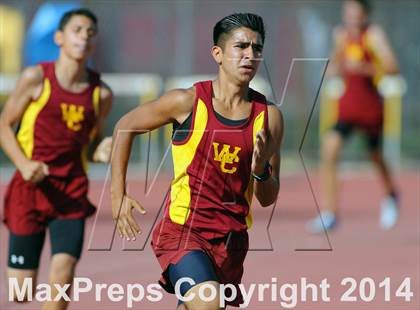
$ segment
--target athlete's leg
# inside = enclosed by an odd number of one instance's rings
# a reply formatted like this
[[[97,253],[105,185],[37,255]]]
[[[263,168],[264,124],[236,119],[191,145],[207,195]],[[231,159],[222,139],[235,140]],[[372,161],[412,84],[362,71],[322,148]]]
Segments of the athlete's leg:
[[[379,173],[380,177],[385,189],[385,193],[390,196],[395,195],[396,193],[396,188],[392,179],[391,175],[390,170],[383,157],[382,153],[378,150],[373,150],[370,154],[371,159],[377,169]]]
[[[61,287],[67,284],[71,285],[66,291],[67,295],[70,295],[71,286],[73,281],[75,268],[81,253],[83,245],[84,226],[85,222],[84,219],[55,219],[49,225],[52,254],[52,258],[50,267],[49,282],[52,288],[52,301],[44,303],[43,309],[66,309],[68,303],[65,299],[61,298],[57,301],[53,301],[59,291],[53,286],[55,284]]]
[[[331,130],[325,137],[323,143],[322,148],[321,161],[322,159],[321,168],[321,180],[323,188],[324,196],[324,210],[331,212],[333,214],[337,214],[337,166],[341,149],[342,148],[343,140],[342,134],[336,130]]]
[[[41,232],[26,236],[17,235],[10,232],[9,235],[9,249],[7,275],[9,291],[12,295],[14,302],[26,302],[31,300],[33,296],[28,296],[28,285],[32,285],[32,294],[34,294],[36,285],[39,261],[45,237],[45,232]]]
[[[60,298],[58,301],[54,301],[54,298],[58,295],[58,291],[54,285],[62,287],[67,284],[71,285],[73,280],[75,267],[76,267],[77,259],[71,255],[63,253],[59,253],[52,256],[50,268],[49,279],[49,283],[51,287],[51,297],[52,301],[45,302],[42,309],[67,309],[67,302],[64,298]],[[66,290],[66,294],[70,297],[70,288]]]
[[[307,230],[312,233],[320,233],[332,229],[336,226],[338,186],[337,173],[337,166],[344,139],[352,132],[352,125],[346,123],[338,122],[323,138],[321,151],[321,181],[323,193],[323,205],[321,215],[316,217],[308,222],[306,225]]]
[[[186,304],[181,303],[183,304],[179,304],[176,309],[177,310],[188,310],[185,305]]]
[[[378,172],[382,182],[385,189],[386,197],[381,205],[381,209],[380,224],[382,228],[386,229],[390,229],[395,225],[399,215],[397,191],[395,184],[392,178],[390,170],[386,162],[380,149],[381,143],[380,144],[381,137],[378,135],[372,135],[368,137],[368,144],[370,152],[370,157],[376,168]]]
[[[384,186],[386,195],[391,196],[396,194],[396,188],[391,176],[390,170],[383,157],[381,149],[381,135],[367,135],[367,142],[369,149],[370,153],[370,157],[376,168],[379,173],[382,182]]]
[[[197,250],[186,254],[177,264],[168,266],[168,273],[169,279],[175,289],[175,294],[181,294],[187,301],[180,301],[177,309],[200,310],[219,310],[219,285],[213,264],[207,254],[202,251]],[[210,301],[205,301],[200,298],[200,290],[204,290],[205,296],[209,296],[212,290],[216,290],[216,296]]]
[[[196,285],[187,291],[184,298],[192,298],[192,300],[184,302],[187,310],[220,310],[219,303],[219,283],[216,281],[207,281]],[[213,299],[209,301],[205,301],[200,298],[200,293],[206,296],[210,296],[212,290],[214,290],[216,293]]]

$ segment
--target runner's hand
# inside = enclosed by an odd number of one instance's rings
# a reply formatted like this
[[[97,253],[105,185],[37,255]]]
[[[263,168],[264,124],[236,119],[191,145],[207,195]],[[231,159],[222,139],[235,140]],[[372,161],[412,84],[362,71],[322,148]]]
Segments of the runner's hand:
[[[371,76],[375,74],[376,70],[375,66],[372,64],[365,61],[346,60],[344,63],[344,68],[346,72],[349,72],[355,74],[359,74],[367,76]]]
[[[97,162],[108,163],[110,160],[112,144],[112,137],[105,137],[99,144],[95,150],[94,154],[93,155],[93,161]]]
[[[49,175],[48,166],[44,163],[40,161],[28,160],[22,166],[18,168],[24,180],[27,181],[34,183],[38,183],[42,181],[45,177]]]
[[[267,136],[263,128],[257,133],[256,137],[256,141],[254,145],[254,147],[251,168],[251,172],[256,175],[260,175],[264,173],[266,162],[268,161],[271,154],[270,153]]]
[[[141,233],[140,228],[133,215],[133,209],[137,209],[141,214],[145,214],[146,210],[134,199],[126,195],[121,198],[116,198],[112,200],[112,209],[113,219],[117,222],[117,226],[120,237],[125,237],[128,241],[132,241],[136,240],[135,235]]]

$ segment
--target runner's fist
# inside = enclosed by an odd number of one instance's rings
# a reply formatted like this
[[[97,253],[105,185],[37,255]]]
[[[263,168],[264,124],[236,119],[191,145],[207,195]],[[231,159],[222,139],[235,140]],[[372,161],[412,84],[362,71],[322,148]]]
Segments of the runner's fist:
[[[111,160],[110,159],[112,144],[112,137],[106,137],[100,142],[95,151],[93,155],[93,161],[98,162],[107,163]]]
[[[266,162],[269,160],[270,154],[267,136],[263,128],[257,133],[256,138],[256,140],[254,146],[252,161],[251,168],[251,172],[255,175],[260,175],[264,173]]]
[[[28,160],[23,166],[18,169],[20,172],[24,180],[27,181],[34,183],[37,183],[41,181],[49,174],[48,167],[44,162],[38,161]]]

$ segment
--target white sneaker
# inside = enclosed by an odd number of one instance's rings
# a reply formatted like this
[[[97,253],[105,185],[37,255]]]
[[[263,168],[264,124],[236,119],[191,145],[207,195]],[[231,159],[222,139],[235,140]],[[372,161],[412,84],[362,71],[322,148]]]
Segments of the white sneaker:
[[[390,196],[383,200],[381,204],[380,225],[382,229],[387,230],[391,229],[396,223],[398,219],[399,215],[399,209],[397,201],[395,198]]]
[[[334,213],[333,213],[329,211],[322,211],[320,216],[318,216],[314,218],[306,223],[306,230],[310,233],[316,234],[331,230],[335,228],[337,224],[337,219]]]

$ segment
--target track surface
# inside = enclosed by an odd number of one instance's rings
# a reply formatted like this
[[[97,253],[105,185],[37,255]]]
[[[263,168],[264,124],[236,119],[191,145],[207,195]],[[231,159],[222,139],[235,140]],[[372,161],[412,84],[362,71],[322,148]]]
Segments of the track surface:
[[[396,309],[419,309],[420,279],[419,273],[420,255],[420,195],[420,170],[404,171],[398,175],[398,183],[401,190],[401,219],[392,231],[382,231],[378,226],[379,206],[382,196],[382,189],[375,176],[370,172],[348,172],[341,175],[340,222],[337,230],[329,234],[330,245],[326,235],[313,236],[305,232],[304,225],[307,220],[317,214],[316,205],[307,179],[302,173],[283,177],[279,198],[274,211],[268,234],[266,229],[270,218],[272,208],[263,209],[254,205],[254,226],[250,231],[250,251],[246,259],[243,283],[248,290],[250,283],[272,283],[272,277],[277,279],[277,301],[271,301],[271,290],[265,291],[264,301],[258,301],[258,295],[256,290],[247,309],[286,309],[281,301],[293,306],[293,302],[282,299],[279,293],[280,285],[298,283],[297,302],[293,309]],[[161,270],[152,252],[147,238],[169,185],[169,179],[161,176],[150,188],[150,193],[144,196],[144,182],[132,180],[128,191],[136,198],[141,201],[148,211],[147,215],[138,218],[142,224],[143,234],[135,243],[123,244],[117,236],[111,250],[105,250],[111,245],[113,226],[110,210],[107,181],[91,181],[91,199],[96,202],[100,201],[97,215],[88,220],[84,251],[77,269],[77,277],[89,277],[94,284],[103,283],[109,285],[119,283],[123,285],[137,283],[145,286],[158,280]],[[1,261],[0,309],[40,309],[40,304],[36,302],[19,305],[7,302],[5,271],[7,250],[7,232],[3,224],[0,231]],[[127,301],[126,295],[119,303],[110,301],[104,289],[101,302],[95,300],[95,293],[82,294],[79,302],[71,302],[69,309],[125,309]],[[320,301],[322,292],[318,289],[318,302],[312,301],[309,289],[307,302],[303,302],[300,287],[302,277],[317,285],[325,278],[330,285],[328,292],[329,302]],[[163,293],[163,299],[158,302],[143,301],[134,303],[133,309],[174,309],[177,301],[173,295]],[[361,301],[359,293],[359,284],[363,277],[371,277],[376,282],[376,292],[372,302]],[[340,302],[341,295],[351,286],[339,284],[346,277],[353,277],[359,283],[352,296],[357,296],[357,302]],[[405,277],[411,278],[411,291],[415,294],[409,303],[402,298],[394,296],[396,290]],[[38,283],[46,283],[49,258],[49,243],[45,242]],[[384,289],[377,287],[386,277],[390,277],[391,289],[390,302],[384,302]],[[319,195],[319,179],[314,170],[309,175],[317,201],[321,202]],[[6,183],[2,183],[0,189],[3,198]],[[124,247],[132,251],[123,251]],[[291,290],[286,290],[288,297]]]

